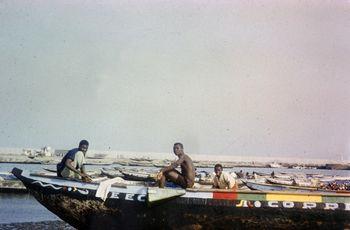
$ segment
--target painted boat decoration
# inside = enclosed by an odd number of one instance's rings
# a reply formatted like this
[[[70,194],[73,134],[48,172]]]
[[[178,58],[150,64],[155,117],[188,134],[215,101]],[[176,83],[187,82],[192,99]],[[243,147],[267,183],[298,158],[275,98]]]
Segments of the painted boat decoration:
[[[181,228],[190,229],[214,229],[219,227],[223,229],[271,228],[296,229],[313,229],[317,228],[332,229],[343,229],[350,226],[350,194],[333,194],[280,192],[240,191],[208,189],[204,190],[188,189],[160,189],[156,187],[112,185],[107,181],[99,183],[87,183],[54,177],[47,177],[33,176],[27,172],[14,168],[12,172],[27,188],[41,204],[65,221],[76,228],[81,229],[173,229]]]

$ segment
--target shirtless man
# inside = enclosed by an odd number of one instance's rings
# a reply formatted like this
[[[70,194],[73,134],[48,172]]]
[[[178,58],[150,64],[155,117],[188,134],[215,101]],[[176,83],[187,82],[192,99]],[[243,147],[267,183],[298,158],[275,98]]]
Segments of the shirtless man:
[[[174,154],[179,157],[179,159],[170,165],[161,169],[157,176],[157,178],[159,182],[159,186],[160,188],[164,188],[166,180],[169,180],[185,189],[185,188],[189,188],[193,187],[194,183],[195,173],[195,169],[192,161],[190,157],[184,153],[184,151],[182,143],[175,143],[173,147]],[[181,173],[175,169],[179,166],[181,166]]]

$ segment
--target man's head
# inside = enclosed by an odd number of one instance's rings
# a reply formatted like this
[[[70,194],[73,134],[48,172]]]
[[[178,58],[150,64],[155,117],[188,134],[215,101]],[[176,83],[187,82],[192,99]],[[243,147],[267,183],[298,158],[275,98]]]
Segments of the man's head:
[[[223,168],[221,164],[216,164],[214,167],[214,171],[217,177],[220,177],[223,170]]]
[[[86,153],[88,149],[89,143],[87,140],[81,140],[79,144],[79,147],[80,151],[83,151],[81,152]]]
[[[183,148],[183,144],[181,143],[175,143],[173,147],[174,154],[177,156],[182,155],[180,154],[184,154]]]

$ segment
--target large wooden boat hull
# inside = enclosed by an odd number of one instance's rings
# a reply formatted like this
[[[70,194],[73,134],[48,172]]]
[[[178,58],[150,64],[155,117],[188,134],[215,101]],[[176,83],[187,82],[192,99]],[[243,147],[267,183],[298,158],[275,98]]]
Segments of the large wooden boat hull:
[[[346,194],[338,194],[330,195],[299,193],[267,192],[252,191],[246,192],[241,191],[213,190],[198,191],[194,189],[186,190],[163,189],[150,188],[139,186],[111,187],[105,200],[96,196],[96,192],[99,186],[98,184],[80,182],[54,178],[34,176],[15,168],[12,173],[19,178],[39,202],[66,222],[79,229],[249,229],[253,228],[264,229],[278,228],[289,229],[314,229],[318,228],[337,229],[350,228],[350,196]],[[167,191],[173,191],[183,195],[153,202],[156,195]]]

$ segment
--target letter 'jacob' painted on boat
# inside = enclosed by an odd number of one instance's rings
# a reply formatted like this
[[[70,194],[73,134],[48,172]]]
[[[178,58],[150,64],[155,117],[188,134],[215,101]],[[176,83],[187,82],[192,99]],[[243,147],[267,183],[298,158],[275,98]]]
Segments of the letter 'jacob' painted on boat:
[[[238,207],[253,208],[269,207],[272,208],[287,208],[287,209],[291,208],[312,209],[316,208],[328,210],[334,210],[338,209],[345,210],[350,210],[350,203],[325,203],[307,202],[303,202],[281,201],[263,201],[255,200],[257,201],[242,200],[238,200],[234,206]],[[131,201],[146,202],[146,194],[118,193],[120,192],[110,192],[109,198],[114,199],[130,200]]]
[[[319,208],[317,209],[333,210],[340,209],[349,211],[350,209],[350,203],[325,203],[307,202],[303,202],[281,201],[254,201],[244,200],[240,200],[234,205],[237,207],[259,208],[261,207],[280,208],[293,208],[310,209]]]
[[[109,198],[114,199],[120,199],[134,201],[145,202],[146,200],[146,195],[144,194],[136,194],[126,193],[128,194],[116,192],[111,192]]]

